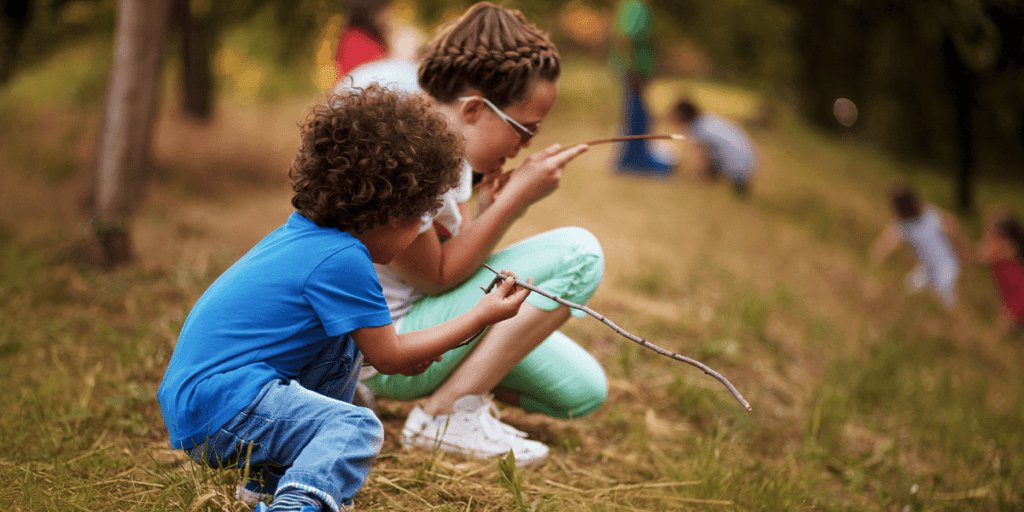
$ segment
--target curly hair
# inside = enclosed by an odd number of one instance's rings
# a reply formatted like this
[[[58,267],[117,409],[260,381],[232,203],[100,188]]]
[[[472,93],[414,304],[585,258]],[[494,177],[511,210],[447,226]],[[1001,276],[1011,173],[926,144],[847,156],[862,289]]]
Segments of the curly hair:
[[[455,101],[468,88],[476,89],[501,109],[524,99],[533,80],[539,78],[556,81],[560,73],[560,55],[548,35],[526,20],[520,11],[507,9],[488,2],[481,2],[474,5],[461,17],[442,31],[429,45],[422,56],[418,76],[420,86],[431,96],[444,103]]]
[[[422,96],[396,93],[374,83],[365,88],[344,91],[315,106],[301,127],[301,143],[289,173],[294,193],[291,204],[304,216],[323,227],[332,227],[357,234],[386,223],[391,218],[405,220],[418,217],[441,206],[440,195],[458,184],[463,147],[462,139],[450,131],[445,121]]]

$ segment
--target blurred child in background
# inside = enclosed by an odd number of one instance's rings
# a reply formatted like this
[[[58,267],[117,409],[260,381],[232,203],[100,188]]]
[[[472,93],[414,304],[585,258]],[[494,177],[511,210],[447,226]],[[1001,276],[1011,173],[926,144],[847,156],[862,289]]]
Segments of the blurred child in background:
[[[625,0],[620,3],[615,19],[613,47],[610,56],[611,63],[623,85],[623,98],[624,102],[622,131],[624,135],[638,135],[648,133],[652,123],[644,98],[644,89],[655,73],[655,60],[652,35],[653,13],[647,3],[641,0]],[[675,162],[656,152],[647,140],[633,140],[621,143],[617,164],[617,171],[650,176],[666,176],[674,171]]]
[[[908,276],[907,285],[913,292],[930,286],[948,310],[957,304],[956,283],[959,272],[959,265],[953,242],[966,255],[965,247],[956,222],[951,215],[930,204],[921,202],[914,191],[905,185],[899,185],[892,189],[889,196],[893,220],[873,243],[871,251],[871,260],[874,265],[885,261],[904,241],[910,246],[918,260],[918,264]]]
[[[691,101],[684,99],[678,102],[674,108],[675,119],[684,126],[694,144],[697,157],[696,170],[698,175],[710,180],[716,179],[720,176],[724,177],[732,183],[737,193],[745,195],[749,189],[750,182],[757,165],[757,161],[753,143],[745,132],[736,124],[720,116],[703,112]]]
[[[998,212],[990,218],[987,223],[980,250],[980,260],[989,267],[1002,301],[1002,313],[998,318],[998,330],[1003,335],[1015,328],[1019,333],[1024,326],[1024,230],[1016,218],[1006,212]]]
[[[347,18],[346,25],[339,39],[335,57],[336,79],[340,78],[362,64],[387,57],[389,50],[388,40],[390,36],[392,11],[390,0],[348,0],[346,11]]]

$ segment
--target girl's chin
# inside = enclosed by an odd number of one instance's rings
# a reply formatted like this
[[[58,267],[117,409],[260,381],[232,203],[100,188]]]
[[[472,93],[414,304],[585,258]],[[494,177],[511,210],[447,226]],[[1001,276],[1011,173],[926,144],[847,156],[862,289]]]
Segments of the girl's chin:
[[[486,169],[478,170],[480,172],[486,177],[492,175],[500,173],[503,171],[503,162],[495,164],[493,164]]]
[[[506,159],[502,159],[497,161],[483,162],[477,162],[469,161],[475,172],[476,172],[486,176],[493,174],[502,172],[503,170]],[[478,163],[482,165],[477,165]]]

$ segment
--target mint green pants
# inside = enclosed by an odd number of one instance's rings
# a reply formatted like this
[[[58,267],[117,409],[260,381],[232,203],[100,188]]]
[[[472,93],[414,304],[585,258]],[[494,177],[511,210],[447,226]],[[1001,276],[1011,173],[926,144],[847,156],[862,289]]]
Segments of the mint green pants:
[[[603,369],[594,357],[563,333],[556,331],[533,350],[508,373],[498,386],[519,391],[521,408],[559,418],[578,417],[592,413],[606,400],[607,382]],[[532,278],[534,285],[559,297],[583,305],[595,292],[603,273],[604,260],[600,244],[590,232],[578,227],[567,227],[546,232],[519,242],[491,256],[486,262],[494,268],[511,270],[521,279]],[[456,288],[444,294],[421,298],[400,322],[399,331],[406,332],[423,329],[446,321],[469,310],[483,295],[480,287],[486,286],[495,275],[482,267],[476,274]],[[479,336],[472,343],[448,351],[441,361],[433,364],[423,374],[412,376],[378,374],[365,382],[380,397],[408,400],[430,395],[449,377],[483,336]],[[543,310],[552,310],[562,305],[532,292],[527,299],[530,304]],[[584,316],[582,312],[571,310],[573,316]]]

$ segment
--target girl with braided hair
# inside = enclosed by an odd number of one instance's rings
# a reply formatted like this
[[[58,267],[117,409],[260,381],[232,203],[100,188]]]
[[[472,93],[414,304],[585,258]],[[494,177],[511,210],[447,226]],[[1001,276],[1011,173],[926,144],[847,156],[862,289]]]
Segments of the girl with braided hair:
[[[563,148],[557,144],[530,155],[514,171],[502,172],[506,162],[528,146],[557,98],[560,55],[546,34],[525,20],[521,13],[481,1],[445,29],[429,44],[418,68],[418,85],[466,142],[462,184],[444,196],[444,206],[421,226],[420,236],[388,265],[377,268],[386,296],[400,333],[437,324],[472,307],[493,276],[482,264],[509,269],[569,301],[584,304],[595,291],[603,273],[603,253],[595,236],[580,227],[567,227],[539,234],[492,254],[502,235],[531,205],[557,189],[564,166],[588,148],[584,145]],[[557,329],[570,317],[570,310],[537,294],[531,294],[518,315],[489,329],[464,346],[449,351],[418,376],[376,374],[363,382],[378,396],[402,400],[423,399],[411,412],[401,433],[403,446],[435,447],[487,459],[513,451],[519,465],[544,461],[549,448],[499,420],[492,398],[561,419],[591,414],[606,399],[607,383],[603,370],[594,357]],[[410,82],[400,63],[381,63],[353,73],[348,88],[375,81],[400,89]],[[473,192],[473,174],[478,177],[476,214],[472,216],[467,204]]]

